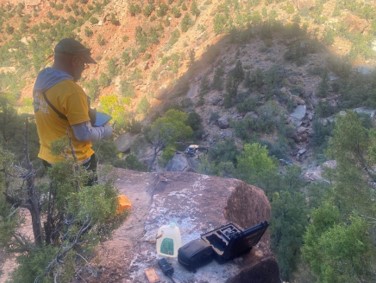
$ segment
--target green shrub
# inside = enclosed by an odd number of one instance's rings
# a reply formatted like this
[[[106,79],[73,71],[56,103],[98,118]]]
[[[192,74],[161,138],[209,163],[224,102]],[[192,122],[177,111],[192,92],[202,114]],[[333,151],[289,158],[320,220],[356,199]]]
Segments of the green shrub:
[[[223,82],[224,70],[222,65],[220,65],[220,66],[216,68],[214,74],[212,84],[211,86],[213,89],[221,91],[223,88]]]
[[[237,110],[241,113],[245,113],[253,111],[255,111],[258,103],[258,99],[252,97],[248,97],[243,100],[239,99],[238,97],[237,101],[238,101],[236,105]],[[248,92],[247,94],[246,92],[246,96],[249,96]],[[240,101],[238,100],[242,100]]]
[[[172,8],[172,12],[175,18],[180,18],[182,14],[181,13],[179,8],[175,6]]]
[[[241,120],[237,121],[232,121],[230,122],[230,126],[234,129],[235,135],[239,138],[244,141],[249,141],[252,139],[253,135],[257,134],[255,130],[256,128],[256,124],[257,122],[255,118],[251,117],[246,117]]]
[[[100,87],[107,87],[109,86],[111,82],[111,78],[107,75],[103,73],[102,73],[99,78],[98,82]]]
[[[140,5],[132,3],[132,4],[129,5],[129,11],[131,15],[131,16],[135,16],[139,14],[140,12],[141,14],[141,9]]]
[[[180,35],[180,33],[178,29],[175,29],[171,34],[170,38],[167,44],[168,49],[172,47],[179,39]]]
[[[202,124],[202,119],[198,113],[194,111],[192,112],[190,112],[187,119],[187,125],[191,127],[193,131],[193,137],[198,140],[201,139],[201,138],[204,133],[203,127]]]
[[[75,17],[71,16],[70,17],[69,15],[68,20],[71,24],[76,24],[77,21]]]
[[[63,3],[59,3],[55,5],[55,9],[59,11],[60,11],[64,9],[64,4]]]
[[[318,84],[317,95],[322,98],[327,96],[329,92],[329,77],[327,72],[324,72],[322,75],[322,79],[319,85]]]
[[[190,10],[192,14],[192,15],[198,17],[200,14],[200,10],[198,8],[197,4],[195,0],[193,0],[191,6]]]
[[[94,16],[93,15],[90,19],[90,23],[94,24],[98,24],[99,22],[99,20]]]
[[[100,46],[104,46],[106,44],[106,40],[104,38],[100,33],[97,37],[97,42]]]
[[[209,148],[208,155],[211,161],[215,162],[215,164],[219,164],[221,162],[230,162],[234,164],[236,164],[237,154],[238,156],[239,152],[233,139],[225,139],[223,140],[218,142],[214,145]]]
[[[134,134],[138,134],[141,133],[142,129],[142,123],[139,121],[135,120],[134,116],[133,118],[133,113],[129,113],[128,115],[128,119],[126,122],[125,128],[127,132]]]
[[[85,83],[84,83],[86,90],[87,94],[91,99],[95,100],[99,95],[99,84],[98,80],[94,79]]]
[[[20,266],[16,270],[12,277],[15,282],[35,282],[35,279],[40,277],[45,271],[45,267],[52,261],[56,254],[58,249],[55,247],[50,245],[43,248],[35,248],[31,253],[27,253],[21,256],[17,260]],[[45,279],[41,282],[47,282]]]
[[[193,25],[194,22],[193,21],[187,13],[183,18],[180,25],[182,32],[187,32],[189,28]]]
[[[316,112],[318,116],[322,118],[331,116],[332,115],[337,111],[336,107],[332,106],[326,101],[319,101],[319,102],[316,108]]]
[[[93,36],[93,32],[90,28],[86,27],[85,28],[84,32],[87,37],[92,37]]]
[[[295,10],[294,5],[292,3],[288,2],[284,7],[283,5],[283,9],[287,12],[285,13],[292,14],[296,11]]]
[[[141,26],[137,26],[136,29],[136,33],[135,38],[136,36],[136,42],[140,48],[140,51],[143,52],[147,49],[148,45],[148,40],[146,32],[145,32]]]
[[[148,3],[150,4],[146,5],[143,11],[143,14],[147,17],[149,17],[151,15],[155,8],[153,3]]]
[[[160,3],[157,10],[157,16],[159,17],[163,17],[167,14],[168,10],[168,5],[164,3]]]
[[[312,142],[313,146],[317,149],[322,148],[326,148],[327,144],[328,141],[332,133],[333,128],[333,124],[331,123],[328,124],[324,126],[318,119],[313,120],[312,128],[314,133],[312,138]]]
[[[219,115],[217,112],[213,112],[210,114],[209,121],[210,124],[215,123],[217,122],[220,116]]]
[[[107,63],[107,67],[108,73],[110,77],[114,77],[114,76],[118,75],[119,71],[118,64],[117,66],[116,58],[111,58]]]
[[[13,34],[14,32],[14,27],[8,24],[7,23],[5,30],[7,34]]]
[[[131,57],[129,53],[129,50],[125,50],[122,54],[122,56],[121,56],[123,64],[126,66],[130,63],[131,59]]]
[[[128,97],[133,98],[135,94],[135,92],[134,88],[131,84],[124,80],[122,80],[121,83],[120,87],[121,91],[121,95],[125,97]]]
[[[137,113],[142,114],[146,114],[146,113],[149,109],[150,108],[150,104],[146,97],[144,96],[141,100],[139,104],[137,106]]]
[[[124,168],[132,170],[141,171],[147,171],[147,166],[138,160],[136,156],[132,154],[128,154],[124,160],[117,159],[114,163],[114,166],[117,167]]]
[[[225,32],[227,29],[227,25],[228,17],[225,15],[221,13],[219,13],[214,16],[214,31],[216,34],[220,34]]]

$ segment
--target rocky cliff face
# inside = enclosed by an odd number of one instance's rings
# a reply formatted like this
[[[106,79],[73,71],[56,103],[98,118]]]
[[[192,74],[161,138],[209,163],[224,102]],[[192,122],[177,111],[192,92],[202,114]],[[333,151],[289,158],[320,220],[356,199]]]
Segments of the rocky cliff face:
[[[174,222],[179,226],[183,245],[197,238],[202,234],[230,222],[237,224],[243,228],[248,228],[262,221],[270,219],[271,211],[269,201],[262,190],[235,179],[226,179],[186,172],[167,172],[162,174],[117,170],[118,178],[116,183],[120,193],[127,195],[132,202],[132,209],[128,218],[115,232],[112,239],[101,244],[98,249],[96,257],[86,269],[84,276],[87,282],[147,282],[144,272],[146,268],[154,267],[161,282],[170,282],[159,269],[157,263],[158,256],[156,252],[156,237],[157,231],[160,226]],[[221,265],[214,261],[192,273],[183,268],[176,259],[170,260],[175,270],[174,277],[179,282],[245,282],[243,278],[254,278],[254,282],[279,282],[277,265],[270,249],[270,235],[268,229],[258,244],[246,255]]]

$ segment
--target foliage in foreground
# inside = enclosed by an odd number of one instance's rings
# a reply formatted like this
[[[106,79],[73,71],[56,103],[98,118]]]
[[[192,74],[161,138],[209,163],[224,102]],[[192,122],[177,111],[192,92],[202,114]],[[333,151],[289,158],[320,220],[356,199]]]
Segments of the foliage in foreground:
[[[333,185],[325,194],[326,200],[311,213],[311,221],[304,235],[304,245],[302,249],[303,256],[311,269],[317,277],[318,282],[374,282],[376,278],[376,264],[374,235],[376,230],[375,219],[376,212],[375,197],[375,176],[374,172],[376,135],[374,129],[365,127],[360,117],[355,112],[348,112],[343,116],[337,117],[334,134],[329,143],[329,155],[338,162],[336,168],[328,172]]]
[[[1,151],[0,160],[7,160],[7,170],[3,170],[1,177],[2,183],[2,190],[5,194],[7,202],[0,198],[0,204],[7,209],[2,210],[4,217],[0,217],[0,234],[7,232],[6,237],[2,237],[2,245],[8,248],[8,252],[21,252],[17,259],[19,265],[13,276],[14,282],[51,282],[56,279],[60,282],[70,282],[71,278],[90,257],[92,248],[100,241],[106,239],[114,228],[119,225],[125,215],[116,215],[117,201],[117,191],[110,180],[90,187],[85,185],[90,177],[84,169],[76,164],[71,160],[67,160],[48,169],[48,177],[38,181],[30,180],[36,174],[31,165],[28,169],[18,168],[9,175],[9,158],[5,151]],[[16,217],[20,208],[26,208],[31,214],[34,237],[34,241],[32,241],[15,229],[19,222]],[[8,219],[13,219],[12,223]]]

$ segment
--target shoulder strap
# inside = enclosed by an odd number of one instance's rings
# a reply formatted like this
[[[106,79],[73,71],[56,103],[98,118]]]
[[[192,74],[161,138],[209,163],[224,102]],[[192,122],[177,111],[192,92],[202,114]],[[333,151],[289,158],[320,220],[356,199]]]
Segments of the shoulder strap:
[[[46,93],[43,91],[42,93],[44,97],[44,98],[47,103],[51,108],[53,110],[57,113],[60,118],[64,120],[68,120],[66,116],[56,109],[47,98]]]

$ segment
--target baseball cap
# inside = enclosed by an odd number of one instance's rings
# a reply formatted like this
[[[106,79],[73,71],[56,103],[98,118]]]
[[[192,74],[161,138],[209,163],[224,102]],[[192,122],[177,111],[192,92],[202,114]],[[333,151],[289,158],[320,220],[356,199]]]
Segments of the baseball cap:
[[[65,38],[60,41],[57,44],[54,49],[55,54],[65,54],[76,55],[80,55],[85,59],[85,63],[89,63],[96,64],[96,62],[91,56],[91,50],[83,45],[79,42],[76,40],[72,38]]]

